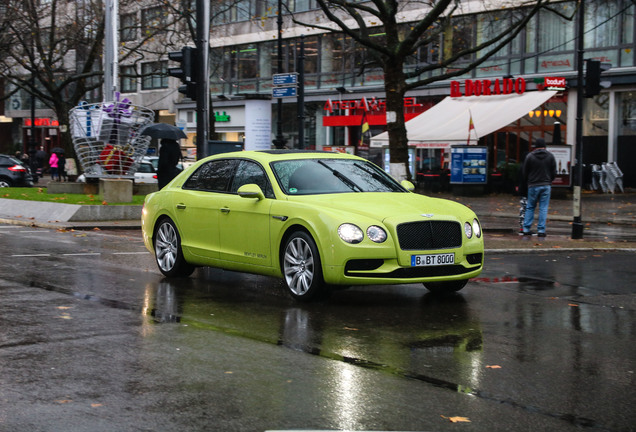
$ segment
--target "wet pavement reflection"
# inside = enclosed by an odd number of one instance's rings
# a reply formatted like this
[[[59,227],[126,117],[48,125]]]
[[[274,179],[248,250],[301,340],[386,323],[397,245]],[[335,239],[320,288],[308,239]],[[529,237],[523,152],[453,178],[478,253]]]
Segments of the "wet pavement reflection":
[[[461,294],[440,299],[421,290],[403,289],[395,293],[377,289],[340,294],[337,301],[314,304],[291,303],[286,297],[268,296],[266,303],[235,287],[257,278],[248,276],[234,275],[245,282],[226,286],[201,278],[177,281],[164,279],[155,287],[148,285],[149,297],[155,298],[149,313],[155,322],[164,323],[177,322],[274,344],[291,349],[393,374],[417,379],[455,390],[471,391],[473,370],[481,363],[482,337],[478,318]],[[444,369],[445,380],[430,374],[430,371]],[[208,274],[216,271],[206,270]]]
[[[456,425],[437,424],[441,414],[470,416],[473,430],[509,430],[520,424],[528,430],[630,430],[636,422],[634,386],[636,382],[636,306],[634,253],[621,252],[561,252],[487,255],[485,271],[458,294],[440,298],[426,293],[421,285],[354,287],[336,293],[322,303],[304,304],[293,302],[278,279],[199,268],[191,278],[166,280],[156,267],[138,239],[40,231],[37,236],[6,229],[0,240],[12,246],[12,257],[0,261],[0,349],[3,371],[0,387],[14,397],[0,396],[0,430],[6,417],[28,424],[29,418],[2,411],[18,398],[25,408],[35,400],[110,401],[113,419],[136,403],[144,425],[205,429],[212,411],[218,430],[258,430],[306,427],[337,430],[448,430]],[[47,403],[38,405],[43,419],[52,420]],[[86,418],[86,413],[78,407],[77,418]]]

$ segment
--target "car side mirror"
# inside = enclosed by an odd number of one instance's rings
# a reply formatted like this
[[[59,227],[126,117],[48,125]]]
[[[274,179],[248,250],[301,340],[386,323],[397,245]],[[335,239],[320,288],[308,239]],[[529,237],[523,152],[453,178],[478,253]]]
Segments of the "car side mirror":
[[[406,189],[411,192],[415,191],[415,187],[413,183],[407,180],[402,180],[400,184]]]
[[[243,198],[256,198],[257,200],[261,200],[265,198],[264,194],[259,186],[255,184],[247,184],[240,187],[237,191],[238,195]]]

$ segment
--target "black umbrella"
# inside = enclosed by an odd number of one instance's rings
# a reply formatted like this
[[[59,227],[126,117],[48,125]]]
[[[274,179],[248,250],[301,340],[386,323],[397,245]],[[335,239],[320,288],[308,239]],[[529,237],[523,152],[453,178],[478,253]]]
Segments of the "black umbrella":
[[[55,147],[51,149],[51,153],[63,153],[65,152],[63,148],[59,147]]]
[[[179,128],[175,126],[164,123],[158,123],[147,127],[141,132],[142,135],[146,135],[152,138],[163,139],[170,139],[177,140],[187,138],[186,134]]]

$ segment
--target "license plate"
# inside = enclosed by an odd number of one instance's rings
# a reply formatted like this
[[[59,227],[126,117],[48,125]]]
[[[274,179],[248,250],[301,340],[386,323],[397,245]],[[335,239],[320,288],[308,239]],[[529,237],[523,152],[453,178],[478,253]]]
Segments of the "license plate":
[[[411,266],[432,266],[447,265],[454,264],[454,260],[455,256],[454,253],[447,253],[445,254],[438,254],[416,255],[411,255]]]

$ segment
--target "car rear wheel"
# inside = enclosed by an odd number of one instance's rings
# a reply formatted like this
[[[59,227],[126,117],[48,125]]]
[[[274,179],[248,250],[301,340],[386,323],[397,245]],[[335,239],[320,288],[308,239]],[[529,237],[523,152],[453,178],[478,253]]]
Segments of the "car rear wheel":
[[[465,287],[468,282],[467,278],[466,280],[451,281],[445,282],[432,282],[424,283],[425,288],[435,294],[446,294],[455,292],[459,291]]]
[[[320,257],[315,243],[310,235],[302,231],[292,233],[285,243],[282,261],[282,267],[284,279],[291,296],[300,301],[309,301],[321,298],[328,294],[323,278]]]
[[[158,267],[163,274],[168,277],[186,277],[191,275],[195,267],[187,263],[184,258],[181,248],[181,239],[177,229],[173,221],[167,218],[160,221],[155,234],[155,256]]]
[[[9,180],[4,178],[0,178],[0,187],[12,187],[12,182]]]

